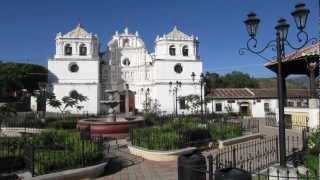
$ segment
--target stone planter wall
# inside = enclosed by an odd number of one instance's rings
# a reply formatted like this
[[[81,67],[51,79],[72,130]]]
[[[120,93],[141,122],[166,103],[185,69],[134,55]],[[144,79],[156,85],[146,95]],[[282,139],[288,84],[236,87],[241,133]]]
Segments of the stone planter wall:
[[[149,149],[147,149],[135,146],[129,145],[128,146],[129,152],[134,155],[139,156],[145,159],[155,161],[172,161],[177,160],[177,159],[180,155],[187,154],[194,152],[197,148],[193,147],[189,147],[181,149],[169,151],[147,150]]]

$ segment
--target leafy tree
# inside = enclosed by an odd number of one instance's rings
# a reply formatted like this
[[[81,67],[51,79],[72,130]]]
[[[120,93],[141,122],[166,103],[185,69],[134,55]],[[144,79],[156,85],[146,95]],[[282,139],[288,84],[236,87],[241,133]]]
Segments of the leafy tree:
[[[83,107],[84,106],[78,105],[82,102],[87,101],[88,97],[84,96],[76,91],[72,91],[69,96],[65,96],[60,100],[55,98],[57,97],[52,93],[48,93],[48,97],[47,97],[49,105],[57,109],[61,112],[62,120],[65,120],[65,115],[68,109],[76,108],[76,110],[80,111]]]
[[[195,94],[192,94],[184,97],[185,99],[185,103],[186,109],[191,111],[193,113],[198,113],[200,106],[201,102],[200,101],[200,96]]]
[[[1,131],[1,127],[2,123],[5,118],[13,116],[17,114],[15,109],[12,105],[7,103],[8,104],[1,105],[0,108],[0,133]]]
[[[221,78],[219,74],[212,72],[213,73],[208,72],[207,71],[205,80],[207,89],[211,89],[219,87],[222,87],[223,85],[222,79]]]
[[[149,97],[148,96],[147,100],[145,100],[143,104],[143,108],[145,113],[154,113],[159,114],[161,111],[160,106],[161,108],[161,106],[158,100],[156,99],[152,99]]]
[[[0,97],[7,97],[14,92],[24,88],[31,92],[36,89],[38,89],[38,83],[41,82],[47,82],[47,74],[48,72],[46,68],[41,66],[32,64],[16,63],[6,63],[0,62]]]

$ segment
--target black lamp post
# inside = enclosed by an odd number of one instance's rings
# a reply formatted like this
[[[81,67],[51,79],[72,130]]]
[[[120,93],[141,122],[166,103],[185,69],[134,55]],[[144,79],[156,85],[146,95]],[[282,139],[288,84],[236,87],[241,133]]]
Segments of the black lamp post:
[[[306,24],[309,12],[309,10],[305,8],[305,4],[302,3],[295,6],[295,10],[291,13],[294,18],[297,28],[299,31],[297,34],[297,40],[303,44],[298,47],[293,47],[287,40],[288,31],[290,26],[285,19],[281,18],[275,28],[276,32],[276,39],[270,41],[265,47],[260,50],[257,50],[257,42],[256,35],[260,21],[261,20],[257,18],[255,13],[249,13],[247,20],[244,21],[250,38],[247,42],[247,48],[240,49],[240,54],[243,54],[244,49],[245,50],[258,55],[263,58],[260,54],[270,47],[275,48],[277,52],[277,61],[278,65],[277,78],[278,95],[279,115],[279,136],[280,158],[280,166],[285,167],[286,165],[286,150],[285,127],[284,110],[286,93],[285,84],[285,78],[286,74],[283,72],[282,65],[282,59],[285,58],[285,46],[289,46],[293,49],[297,50],[302,48],[310,41],[307,33],[304,31]],[[304,37],[304,39],[301,38]]]
[[[174,97],[175,95],[175,113],[177,117],[178,113],[178,89],[181,88],[182,84],[182,82],[178,81],[175,82],[175,87],[172,88],[173,84],[174,83],[170,81],[169,84],[169,92],[171,92],[172,90]]]
[[[201,105],[200,109],[201,113],[201,117],[203,118],[204,111],[203,110],[203,94],[204,88],[203,90],[205,82],[205,77],[203,73],[201,73],[200,76],[199,85],[200,83],[200,107]],[[195,82],[195,80],[196,74],[193,72],[192,71],[191,77],[193,82]]]
[[[148,97],[150,93],[150,89],[148,88],[147,87],[145,94],[145,101],[146,111],[148,111]]]
[[[39,90],[35,90],[35,94],[39,96],[38,97],[40,100],[40,105],[43,109],[42,108],[43,113],[42,114],[42,118],[45,118],[46,114],[45,116],[46,112],[46,106],[47,90],[47,83],[41,82],[39,84]]]

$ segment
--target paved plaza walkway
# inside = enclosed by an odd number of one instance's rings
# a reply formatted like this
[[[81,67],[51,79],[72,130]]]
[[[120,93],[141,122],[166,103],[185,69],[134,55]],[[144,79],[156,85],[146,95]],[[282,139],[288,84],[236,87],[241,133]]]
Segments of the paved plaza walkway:
[[[102,177],[97,178],[97,180],[177,180],[177,161],[165,162],[158,162],[146,160],[137,156],[129,154],[126,140],[122,140],[116,144],[114,140],[110,144],[110,149],[108,155],[111,160],[107,168],[105,175]],[[261,126],[259,132],[267,136],[273,136],[277,135],[277,128],[272,128]],[[301,132],[297,131],[287,131],[287,136],[301,136]],[[212,154],[213,155],[217,153],[215,148],[215,150],[204,151],[203,155],[208,156],[206,155]],[[243,153],[243,159],[247,154],[248,153]]]
[[[119,150],[116,146],[111,146],[109,155],[111,160],[106,173],[103,177],[97,178],[97,180],[177,180],[177,161],[165,162],[158,162],[146,160],[137,156],[132,155],[128,153],[126,142],[120,144]]]

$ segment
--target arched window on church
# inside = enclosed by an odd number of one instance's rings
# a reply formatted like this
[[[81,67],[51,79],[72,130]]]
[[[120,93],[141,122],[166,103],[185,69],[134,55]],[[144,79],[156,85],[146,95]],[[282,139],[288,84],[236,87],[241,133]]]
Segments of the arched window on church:
[[[176,54],[176,49],[174,45],[171,45],[169,48],[169,53],[171,56],[175,56]]]
[[[186,44],[184,47],[183,45],[182,52],[183,56],[188,56],[188,46]]]
[[[129,39],[124,39],[123,42],[123,47],[129,47]]]
[[[80,56],[86,56],[87,54],[87,48],[85,44],[81,44],[79,48]]]
[[[67,57],[68,56],[72,55],[72,48],[70,44],[66,44],[64,48],[64,53]]]

